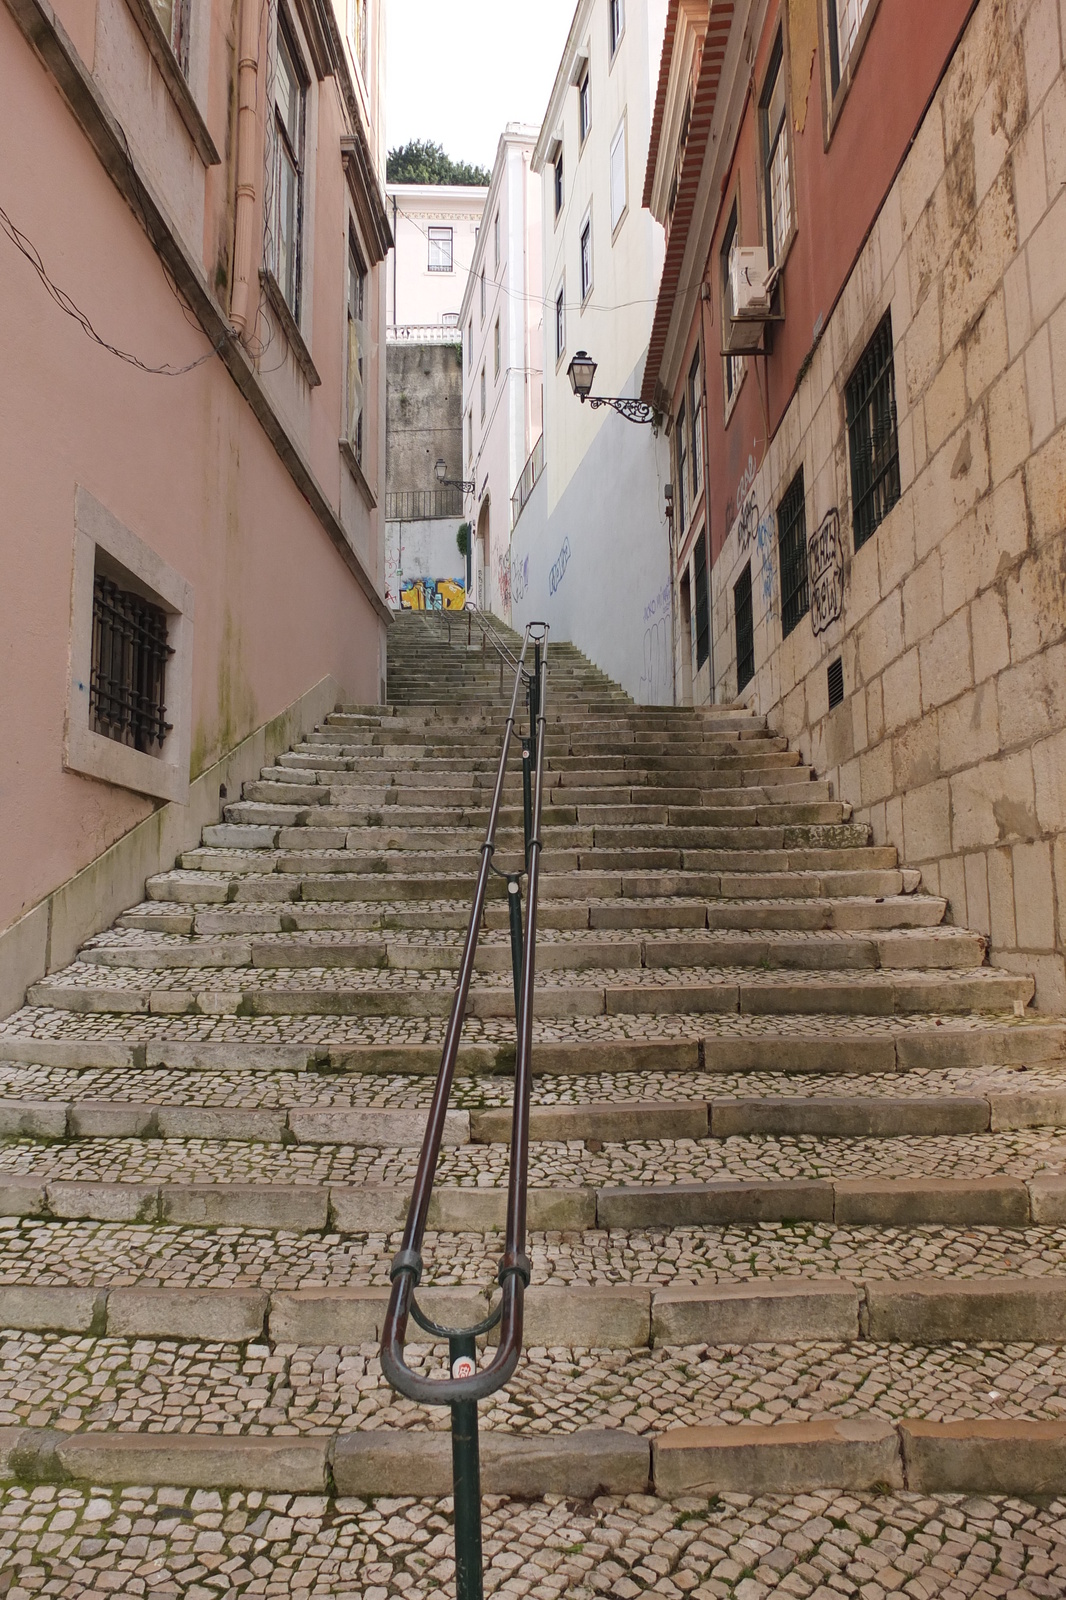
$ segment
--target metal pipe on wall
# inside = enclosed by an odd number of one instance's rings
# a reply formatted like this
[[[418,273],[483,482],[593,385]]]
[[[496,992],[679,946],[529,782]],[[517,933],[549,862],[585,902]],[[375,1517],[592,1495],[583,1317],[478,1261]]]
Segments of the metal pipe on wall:
[[[256,184],[258,131],[257,122],[258,77],[261,10],[257,0],[242,0],[239,31],[235,233],[231,314],[232,323],[243,338],[249,331],[249,305],[254,266],[254,215],[256,200]]]

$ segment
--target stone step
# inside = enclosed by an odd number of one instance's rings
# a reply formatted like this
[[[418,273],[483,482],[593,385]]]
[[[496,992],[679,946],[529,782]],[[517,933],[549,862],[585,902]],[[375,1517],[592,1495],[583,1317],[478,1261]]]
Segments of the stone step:
[[[567,874],[609,872],[684,872],[745,876],[771,885],[791,876],[802,889],[809,874],[855,877],[897,876],[894,847],[821,848],[798,845],[785,849],[718,849],[701,846],[648,848],[617,843],[609,846],[544,847],[540,867],[545,878]],[[381,830],[382,843],[376,849],[367,837],[370,830],[352,830],[342,847],[304,845],[274,850],[203,846],[182,853],[179,865],[185,871],[251,874],[276,873],[282,875],[435,872],[445,858],[451,871],[468,874],[471,886],[480,865],[479,835],[452,830],[402,849],[387,830]],[[496,842],[497,851],[523,854],[523,835],[500,830]],[[304,830],[294,830],[293,837],[306,836]]]
[[[820,970],[817,974],[768,968],[741,978],[713,977],[690,968],[632,969],[623,982],[614,982],[611,971],[553,972],[551,982],[538,981],[535,1005],[538,1019],[608,1016],[696,1014],[799,1015],[826,1014],[889,1016],[900,1013],[1022,1012],[1034,993],[1034,980],[995,969],[890,970],[857,972]],[[27,1004],[92,1015],[229,1016],[446,1017],[451,1011],[454,989],[444,973],[423,974],[422,985],[402,984],[383,971],[280,969],[271,984],[231,968],[214,969],[209,986],[193,987],[173,974],[129,968],[112,969],[106,984],[94,963],[80,963],[34,985],[27,991]],[[507,963],[498,974],[484,973],[469,989],[468,1017],[513,1019],[514,995]]]
[[[865,938],[857,932],[785,933],[703,931],[686,937],[629,939],[555,938],[550,930],[542,930],[537,949],[537,971],[737,966],[822,970],[900,968],[970,968],[982,965],[986,948],[983,938],[960,928],[896,930]],[[78,960],[103,967],[169,971],[248,967],[265,969],[298,967],[445,971],[458,969],[464,942],[459,936],[426,944],[413,939],[338,938],[319,931],[269,935],[259,941],[235,935],[182,938],[138,932],[126,940],[109,933],[82,949]],[[485,972],[512,971],[510,939],[491,932],[481,935],[476,954],[476,969]]]

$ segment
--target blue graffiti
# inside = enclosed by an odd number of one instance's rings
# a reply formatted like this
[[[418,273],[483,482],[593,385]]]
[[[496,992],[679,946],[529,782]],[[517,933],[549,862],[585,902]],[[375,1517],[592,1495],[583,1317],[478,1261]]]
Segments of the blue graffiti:
[[[560,554],[550,571],[549,578],[549,586],[550,594],[554,595],[562,582],[571,554],[568,538],[565,538]]]
[[[761,584],[763,601],[767,615],[773,615],[776,581],[776,575],[774,557],[774,520],[772,511],[768,511],[759,522],[755,538],[755,542],[761,559]]]

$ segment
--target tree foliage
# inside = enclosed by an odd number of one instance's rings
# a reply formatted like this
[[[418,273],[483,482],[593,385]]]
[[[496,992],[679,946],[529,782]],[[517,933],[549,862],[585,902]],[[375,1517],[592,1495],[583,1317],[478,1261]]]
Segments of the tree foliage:
[[[391,183],[403,183],[431,185],[489,186],[491,174],[483,168],[466,163],[455,162],[447,155],[441,146],[430,141],[414,140],[387,153],[387,181]]]

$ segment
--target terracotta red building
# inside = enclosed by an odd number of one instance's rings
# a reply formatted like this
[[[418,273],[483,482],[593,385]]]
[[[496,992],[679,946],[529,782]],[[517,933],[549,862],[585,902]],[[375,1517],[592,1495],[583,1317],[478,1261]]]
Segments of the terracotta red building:
[[[698,701],[744,699],[765,712],[873,826],[876,839],[894,842],[956,906],[960,920],[990,931],[1001,961],[1042,968],[1041,1000],[1065,1006],[1066,849],[1064,791],[1066,592],[1057,565],[1064,552],[1066,434],[1066,90],[1063,75],[1063,12],[1058,0],[712,0],[671,0],[643,199],[669,233],[642,394],[667,416],[672,438],[677,698]]]

